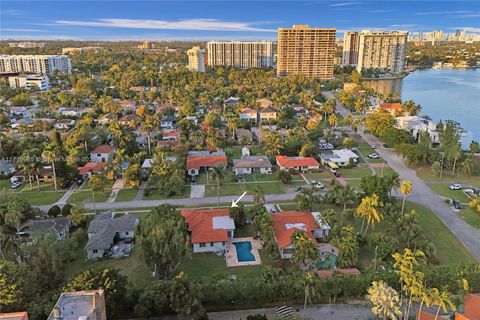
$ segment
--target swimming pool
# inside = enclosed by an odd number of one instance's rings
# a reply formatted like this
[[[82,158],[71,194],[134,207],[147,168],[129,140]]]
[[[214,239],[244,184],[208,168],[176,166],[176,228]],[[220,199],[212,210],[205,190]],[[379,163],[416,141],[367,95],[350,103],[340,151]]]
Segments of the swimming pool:
[[[238,262],[255,261],[255,258],[251,251],[252,249],[252,245],[250,241],[242,241],[240,242],[234,242],[233,244],[236,248]]]

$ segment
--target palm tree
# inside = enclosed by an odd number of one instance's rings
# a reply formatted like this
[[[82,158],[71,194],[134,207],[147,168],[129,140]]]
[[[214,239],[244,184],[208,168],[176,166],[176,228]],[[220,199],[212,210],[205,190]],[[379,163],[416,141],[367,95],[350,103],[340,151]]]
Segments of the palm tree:
[[[265,193],[263,189],[260,185],[256,185],[256,186],[253,193],[253,200],[255,205],[261,205],[265,204]]]
[[[345,118],[344,123],[345,121],[345,125],[350,126],[353,124],[353,118],[351,113],[348,113],[346,117]]]
[[[404,213],[404,209],[407,196],[411,193],[412,189],[412,185],[410,181],[406,180],[403,180],[400,186],[400,190],[403,196],[402,207],[402,214]]]
[[[324,102],[322,108],[321,108],[324,114],[325,122],[327,118],[327,114],[329,115],[334,113],[335,112],[336,100],[334,99],[328,99],[328,100]]]
[[[156,113],[152,115],[145,115],[142,122],[140,126],[140,130],[147,136],[148,153],[150,156],[151,152],[151,138],[152,132],[158,128],[159,124],[159,119]]]
[[[386,183],[389,188],[390,191],[389,192],[390,198],[392,195],[393,188],[394,189],[396,189],[400,187],[400,179],[398,173],[394,172],[393,173],[385,177],[385,179]]]
[[[110,124],[108,128],[109,133],[111,133],[114,139],[116,147],[117,145],[117,148],[120,144],[121,139],[123,135],[123,131],[121,126],[119,122],[115,120],[113,120]]]
[[[383,281],[373,281],[371,286],[368,290],[367,298],[373,306],[372,309],[372,313],[384,319],[396,320],[401,314],[400,303],[401,305],[400,297],[396,290],[391,287]]]
[[[376,222],[379,223],[384,216],[378,210],[380,203],[378,195],[373,194],[370,196],[366,196],[362,199],[360,204],[356,209],[356,214],[363,218],[361,230],[363,229],[364,223],[367,219],[367,225],[364,231],[364,235],[368,229],[369,225]]]
[[[269,134],[266,139],[265,138],[263,142],[264,144],[264,149],[267,155],[278,155],[283,147],[281,137],[279,133],[278,132],[274,132],[270,134]]]
[[[232,115],[227,118],[227,126],[230,131],[231,131],[231,135],[233,140],[235,139],[235,130],[236,130],[238,126],[236,118]]]
[[[336,127],[338,122],[338,119],[336,115],[335,114],[331,114],[333,115],[329,116],[328,120],[328,124],[332,126],[332,127]]]
[[[357,112],[362,112],[364,110],[365,106],[365,99],[366,98],[360,97],[356,99],[354,105],[356,113]]]
[[[453,303],[451,294],[445,289],[441,291],[435,288],[432,289],[433,293],[433,304],[438,305],[438,307],[434,319],[437,320],[439,315],[440,309],[444,310],[443,311],[443,312],[447,312],[447,305],[453,311],[457,310],[456,309],[455,305]]]
[[[348,205],[352,204],[356,201],[357,197],[354,189],[349,185],[344,186],[340,185],[339,184],[337,188],[335,191],[335,202],[338,204],[343,204],[342,217],[341,215],[342,220],[341,222],[343,225],[343,220],[344,214],[346,211]]]
[[[223,182],[225,178],[224,173],[225,169],[223,166],[220,165],[212,167],[212,171],[211,175],[213,180],[216,182],[217,201],[217,205],[219,208],[220,203],[219,198],[219,191],[221,183]]]
[[[299,209],[300,210],[304,210],[313,211],[316,206],[318,203],[319,199],[314,188],[310,187],[304,187],[296,194],[295,198],[295,202],[296,202]]]
[[[47,161],[51,163],[53,172],[54,188],[55,191],[58,191],[57,186],[55,162],[57,156],[57,152],[56,147],[52,144],[54,143],[48,143],[44,145],[44,148],[42,153],[42,157],[46,159]]]

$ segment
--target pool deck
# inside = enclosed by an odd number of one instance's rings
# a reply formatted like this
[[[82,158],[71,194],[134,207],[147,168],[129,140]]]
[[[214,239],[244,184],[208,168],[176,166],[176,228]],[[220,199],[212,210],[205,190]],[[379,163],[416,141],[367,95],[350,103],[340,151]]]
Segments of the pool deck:
[[[249,237],[243,238],[235,238],[230,241],[227,246],[226,263],[227,267],[249,266],[254,265],[261,265],[261,260],[259,252],[259,249],[262,249],[262,245],[260,240]],[[250,241],[252,245],[252,249],[251,252],[255,258],[255,261],[251,261],[239,262],[237,256],[236,246],[232,243],[240,242],[244,242],[246,241]]]

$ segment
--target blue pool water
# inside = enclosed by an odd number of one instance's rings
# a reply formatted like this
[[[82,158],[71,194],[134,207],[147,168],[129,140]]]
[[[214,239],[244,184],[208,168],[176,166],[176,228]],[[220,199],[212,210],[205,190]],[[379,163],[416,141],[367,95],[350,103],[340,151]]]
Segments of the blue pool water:
[[[238,242],[232,243],[236,246],[237,256],[238,262],[255,261],[255,257],[254,256],[251,252],[252,248],[251,242],[249,241],[244,241],[242,242]]]

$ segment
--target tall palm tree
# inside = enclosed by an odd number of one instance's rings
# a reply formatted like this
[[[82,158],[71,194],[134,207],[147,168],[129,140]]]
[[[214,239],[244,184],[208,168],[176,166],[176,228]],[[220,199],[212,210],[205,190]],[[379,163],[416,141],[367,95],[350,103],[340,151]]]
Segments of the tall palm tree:
[[[364,231],[364,235],[368,229],[369,225],[375,223],[375,222],[379,223],[383,217],[382,213],[378,211],[380,205],[380,201],[378,195],[374,194],[370,196],[366,196],[362,199],[360,204],[356,209],[356,214],[362,218],[362,224],[361,231],[363,228],[365,220],[367,221],[367,225]]]
[[[42,157],[46,159],[47,161],[51,163],[53,172],[54,188],[55,191],[58,191],[57,186],[56,172],[55,163],[56,158],[58,154],[57,150],[54,144],[52,143],[48,143],[44,145],[44,148],[42,153]]]
[[[350,126],[353,124],[353,118],[351,113],[348,113],[346,117],[345,118],[344,123],[345,121],[345,125]]]
[[[231,135],[233,140],[235,139],[235,130],[236,130],[238,126],[236,118],[232,115],[227,118],[227,126],[230,131],[231,131]]]
[[[400,302],[400,297],[398,293],[391,287],[383,281],[373,281],[372,286],[368,289],[368,293],[367,298],[373,306],[372,311],[375,315],[380,316],[383,320],[390,319],[397,319],[401,315]]]
[[[219,191],[221,183],[223,182],[225,178],[224,173],[225,169],[223,166],[220,165],[212,167],[212,171],[211,175],[213,180],[216,182],[217,201],[217,205],[219,208],[220,203],[219,198]]]
[[[403,180],[400,186],[400,190],[403,196],[402,207],[402,214],[404,213],[404,209],[407,196],[411,193],[412,189],[412,185],[410,181],[406,180]]]
[[[349,185],[344,186],[340,185],[339,184],[337,188],[335,191],[335,200],[337,204],[343,204],[343,207],[341,219],[342,219],[341,223],[343,224],[343,219],[345,211],[346,213],[347,206],[352,204],[357,200],[357,196],[354,189]]]
[[[327,115],[333,114],[335,112],[336,100],[334,99],[328,99],[328,100],[324,102],[321,108],[322,112],[323,111],[324,115],[325,123],[327,119]]]
[[[393,189],[396,189],[400,187],[400,179],[398,173],[394,172],[391,174],[386,176],[385,179],[385,180],[390,191],[389,192],[391,198],[392,194]]]
[[[160,122],[157,114],[152,114],[154,115],[145,115],[142,120],[142,122],[140,126],[140,130],[147,136],[148,153],[150,156],[151,152],[151,138],[152,132],[154,132],[158,127]]]
[[[116,146],[118,147],[120,144],[121,139],[123,135],[123,131],[121,126],[119,122],[115,120],[112,120],[108,128],[108,132],[113,136],[115,143]]]
[[[335,114],[331,114],[333,115],[329,116],[328,120],[328,124],[333,127],[336,127],[338,122],[338,119],[336,115]]]
[[[253,193],[253,200],[255,205],[261,205],[265,204],[265,193],[263,189],[260,185],[256,185],[256,186]]]
[[[434,288],[433,291],[433,298],[434,304],[439,306],[438,307],[434,319],[437,320],[439,315],[440,309],[444,310],[443,311],[443,312],[447,312],[447,305],[453,311],[457,310],[452,300],[452,297],[450,293],[445,289],[441,291],[437,290],[439,289]]]

